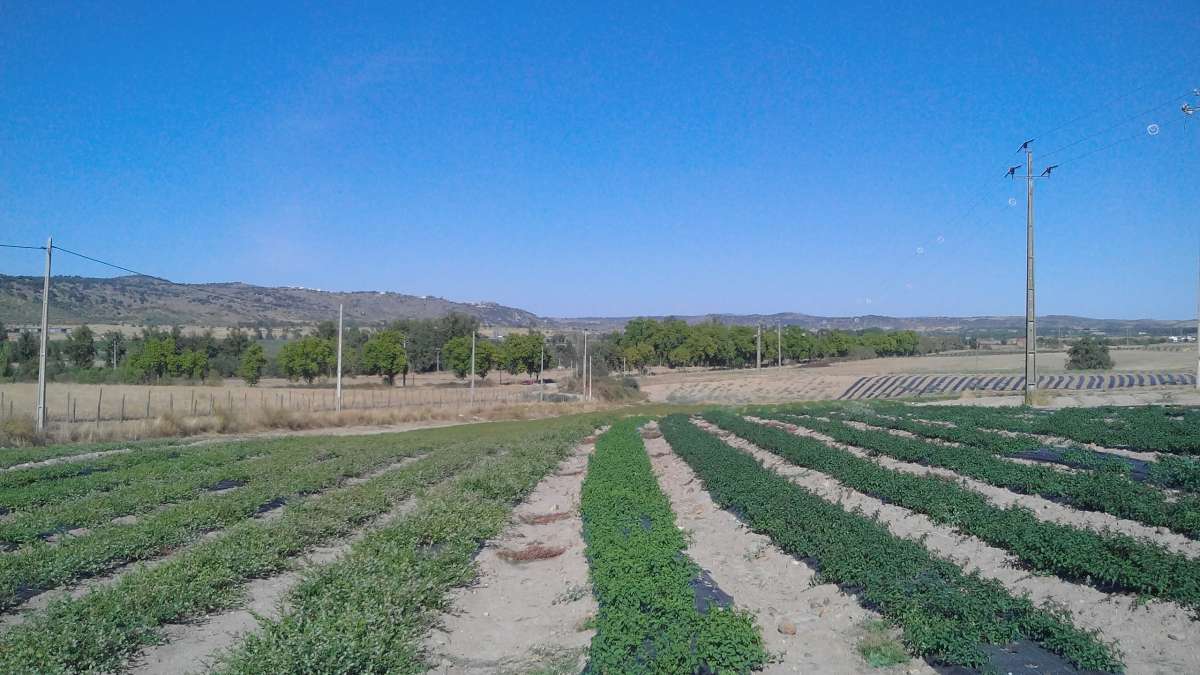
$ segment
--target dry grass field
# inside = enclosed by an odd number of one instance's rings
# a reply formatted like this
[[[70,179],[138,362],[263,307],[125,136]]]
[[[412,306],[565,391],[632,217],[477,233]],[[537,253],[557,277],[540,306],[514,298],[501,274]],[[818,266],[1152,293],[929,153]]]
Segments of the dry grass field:
[[[1023,353],[982,353],[976,354],[887,358],[839,362],[817,367],[764,367],[761,371],[745,370],[655,369],[651,374],[638,378],[641,389],[651,400],[676,403],[713,403],[736,404],[836,399],[862,377],[903,374],[911,375],[954,374],[987,375],[1020,374],[1024,367]],[[1197,364],[1195,351],[1165,351],[1138,349],[1113,349],[1114,372],[1194,372]],[[1046,375],[1066,373],[1066,352],[1049,352],[1038,354],[1039,374]]]

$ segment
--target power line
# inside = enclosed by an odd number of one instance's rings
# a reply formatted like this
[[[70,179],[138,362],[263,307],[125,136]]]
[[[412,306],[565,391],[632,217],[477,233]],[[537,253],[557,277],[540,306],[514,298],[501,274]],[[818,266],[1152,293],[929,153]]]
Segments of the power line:
[[[1191,93],[1176,96],[1164,102],[1153,107],[1125,118],[1100,130],[1059,147],[1042,155],[1043,159],[1097,137],[1132,121],[1166,107],[1173,105],[1182,100],[1187,100]]]
[[[0,243],[0,248],[22,249],[33,250],[45,250],[45,246],[29,246],[25,245],[5,244]]]
[[[203,285],[181,283],[162,277],[138,271],[113,263],[54,245],[53,249],[87,260],[138,276],[145,277],[175,286],[185,286],[210,295],[237,302],[245,302],[246,298],[223,294],[204,288]]]

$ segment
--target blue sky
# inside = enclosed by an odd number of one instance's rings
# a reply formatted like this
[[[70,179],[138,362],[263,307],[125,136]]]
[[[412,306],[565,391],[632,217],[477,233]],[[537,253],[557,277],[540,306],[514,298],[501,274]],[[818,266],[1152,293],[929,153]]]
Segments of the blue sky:
[[[670,4],[493,3],[448,7],[382,2],[331,10],[322,3],[22,3],[0,0],[0,242],[37,243],[51,233],[61,245],[179,281],[227,281],[346,290],[384,290],[503,302],[550,316],[799,311],[817,314],[1017,314],[1024,311],[1024,188],[1001,177],[1021,140],[1037,135],[1035,164],[1063,163],[1037,190],[1039,312],[1114,317],[1184,318],[1195,314],[1200,223],[1200,118],[1186,124],[1172,99],[1200,86],[1200,4],[1189,2],[872,3]],[[0,273],[37,274],[42,263],[33,252],[0,251]],[[100,276],[112,270],[61,256],[58,272]],[[1125,124],[1043,159],[1042,155],[1129,118]]]

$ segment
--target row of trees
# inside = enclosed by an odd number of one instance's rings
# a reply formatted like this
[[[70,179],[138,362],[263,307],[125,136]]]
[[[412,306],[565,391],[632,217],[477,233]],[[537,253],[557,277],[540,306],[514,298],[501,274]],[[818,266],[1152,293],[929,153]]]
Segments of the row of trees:
[[[606,337],[605,342],[614,342],[616,355],[630,369],[643,370],[651,366],[700,366],[736,368],[754,365],[758,348],[756,327],[726,325],[715,321],[693,324],[677,319],[658,320],[639,317],[627,323],[624,332]],[[780,330],[764,327],[762,337],[762,356],[764,363],[775,363],[781,351],[784,360],[794,362],[837,357],[869,358],[879,356],[915,355],[952,347],[939,341],[926,341],[914,331],[884,331],[875,329],[853,332],[835,330],[812,332],[796,326],[787,326]],[[615,354],[605,353],[610,360]]]
[[[308,382],[335,376],[337,324],[326,320],[309,333],[283,343],[272,360],[257,335],[236,327],[220,340],[211,331],[185,335],[178,326],[167,331],[149,327],[133,338],[112,330],[98,336],[86,325],[74,329],[66,341],[51,341],[51,375],[72,369],[79,380],[102,378],[127,382],[151,382],[174,378],[194,380],[215,376],[239,377],[253,385],[266,375]],[[758,336],[755,327],[726,325],[715,321],[693,324],[677,319],[662,320],[640,318],[629,321],[623,331],[590,337],[588,352],[599,374],[617,370],[645,370],[652,366],[751,367],[755,363]],[[465,378],[471,371],[471,335],[478,335],[479,320],[465,315],[453,314],[438,319],[396,321],[377,331],[349,325],[343,332],[343,375],[377,375],[387,383],[406,382],[409,374],[443,369]],[[781,352],[784,361],[797,362],[829,358],[860,358],[920,354],[963,347],[961,338],[918,336],[914,331],[809,331],[790,325],[778,333],[772,329],[763,330],[762,357],[765,364],[773,364]],[[553,364],[577,368],[581,346],[578,334],[548,336],[535,332],[527,334],[512,334],[500,341],[476,337],[474,373],[482,377],[493,371],[532,375]],[[0,364],[17,363],[17,377],[36,376],[38,343],[34,334],[26,330],[14,341],[0,341]]]

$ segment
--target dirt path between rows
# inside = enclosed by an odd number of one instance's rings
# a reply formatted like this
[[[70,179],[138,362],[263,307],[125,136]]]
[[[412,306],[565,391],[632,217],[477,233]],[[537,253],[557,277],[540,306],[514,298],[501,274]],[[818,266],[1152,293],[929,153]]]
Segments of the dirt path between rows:
[[[1082,628],[1098,631],[1103,639],[1117,642],[1130,673],[1165,673],[1200,672],[1200,651],[1194,647],[1200,642],[1200,624],[1192,620],[1188,610],[1172,602],[1152,601],[1142,604],[1132,595],[1106,594],[1091,587],[1067,582],[1052,576],[1038,576],[1014,566],[1016,561],[1008,552],[934,522],[926,516],[898,506],[890,505],[845,486],[830,476],[790,464],[784,459],[700,420],[697,425],[719,436],[728,444],[753,456],[766,466],[813,493],[848,510],[860,509],[863,513],[872,514],[896,536],[920,542],[933,553],[967,570],[977,570],[983,577],[996,580],[1015,595],[1026,595],[1037,604],[1051,602],[1070,611],[1074,624]]]
[[[761,671],[768,675],[788,673],[849,673],[856,672],[926,674],[935,673],[925,662],[913,659],[906,665],[872,670],[858,652],[857,645],[864,635],[866,622],[881,618],[831,584],[811,585],[816,571],[775,547],[769,537],[752,532],[732,514],[718,507],[691,468],[660,438],[646,439],[646,447],[661,488],[669,496],[678,524],[690,533],[687,555],[710,574],[720,588],[731,595],[737,608],[751,611],[762,632],[766,649],[777,657]]]
[[[991,504],[1002,508],[1017,504],[1029,508],[1038,519],[1091,530],[1097,532],[1112,531],[1151,541],[1171,551],[1193,558],[1200,558],[1200,542],[1162,527],[1154,527],[1098,511],[1086,511],[1066,506],[1038,496],[1021,494],[961,475],[952,470],[896,460],[882,455],[873,455],[861,448],[838,442],[823,434],[789,423],[747,416],[748,420],[787,431],[796,435],[816,439],[834,448],[841,449],[889,469],[922,476],[932,475],[950,478],[962,486],[986,497]]]
[[[590,453],[594,448],[594,437],[587,438],[548,476],[541,481],[527,499],[514,509],[512,524],[497,538],[486,543],[477,559],[478,576],[475,584],[452,592],[451,611],[441,617],[438,625],[424,640],[428,660],[433,666],[431,671],[439,674],[552,672],[580,672],[585,664],[587,650],[595,631],[588,626],[597,609],[590,584],[578,504]]]
[[[40,468],[53,465],[70,462],[78,462],[102,458],[104,457],[132,452],[132,448],[123,448],[114,450],[90,452],[73,455],[69,455],[18,464],[7,467],[0,468],[0,473],[32,468]]]

